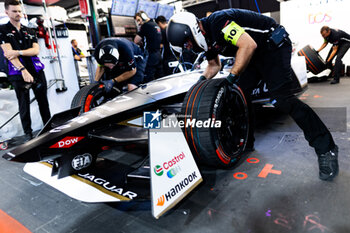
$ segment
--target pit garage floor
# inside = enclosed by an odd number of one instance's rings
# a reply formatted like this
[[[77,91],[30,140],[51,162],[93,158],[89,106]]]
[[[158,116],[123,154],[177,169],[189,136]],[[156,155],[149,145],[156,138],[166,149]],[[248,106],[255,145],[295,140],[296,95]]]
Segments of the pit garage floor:
[[[340,175],[332,182],[319,181],[317,159],[314,152],[292,121],[285,116],[277,116],[273,113],[257,122],[255,151],[246,155],[237,167],[225,170],[216,170],[200,167],[204,182],[174,208],[158,220],[154,219],[151,214],[151,205],[149,201],[139,202],[104,204],[87,204],[74,200],[23,172],[23,164],[12,163],[0,158],[0,232],[9,232],[20,227],[19,222],[23,225],[18,232],[25,232],[23,226],[32,232],[38,233],[105,232],[162,232],[166,233],[171,232],[205,233],[210,232],[251,233],[294,233],[298,232],[313,233],[350,233],[350,227],[350,134],[346,127],[350,119],[350,78],[342,78],[340,85],[331,85],[327,82],[311,83],[301,98],[316,110],[329,127],[339,147]]]

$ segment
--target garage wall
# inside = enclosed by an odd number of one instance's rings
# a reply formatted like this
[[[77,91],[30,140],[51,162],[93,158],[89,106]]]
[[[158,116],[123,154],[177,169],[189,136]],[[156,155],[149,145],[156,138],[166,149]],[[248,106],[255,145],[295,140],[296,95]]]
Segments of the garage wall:
[[[74,62],[71,46],[69,38],[58,38],[57,40],[58,44],[62,67],[63,77],[67,91],[63,92],[56,92],[57,87],[55,83],[47,92],[49,102],[51,115],[70,109],[70,105],[73,98],[75,94],[79,91],[79,87]],[[38,56],[43,64],[46,66],[44,70],[48,85],[54,80],[61,78],[59,66],[58,61],[56,67],[51,62],[53,56],[49,49],[46,48],[44,40],[45,39],[39,38],[38,43],[40,47],[40,53]]]
[[[326,25],[331,27],[340,29],[350,34],[349,14],[350,4],[350,0],[294,0],[292,1],[282,2],[280,6],[281,20],[281,24],[285,26],[290,35],[290,37],[296,46],[296,51],[309,44],[317,49],[323,44],[323,38],[321,37],[320,30],[322,26]],[[320,54],[325,59],[331,46],[329,44]],[[344,57],[343,61],[346,65],[350,65],[350,52]]]
[[[230,6],[233,8],[246,9],[258,12],[257,4],[261,13],[270,12],[276,12],[280,10],[280,5],[278,4],[280,3],[275,0],[216,0],[214,1],[210,1],[203,3],[185,7],[186,10],[192,13],[194,13],[197,17],[201,18],[206,16],[206,12],[208,11],[212,11],[213,12],[219,10],[226,9],[230,8]]]

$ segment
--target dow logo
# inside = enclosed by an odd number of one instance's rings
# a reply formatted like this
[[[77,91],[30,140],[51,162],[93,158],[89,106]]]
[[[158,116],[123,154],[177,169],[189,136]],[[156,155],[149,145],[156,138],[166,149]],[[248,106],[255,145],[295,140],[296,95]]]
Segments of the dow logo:
[[[160,165],[156,165],[154,168],[154,171],[157,176],[162,176],[164,172],[162,167]]]

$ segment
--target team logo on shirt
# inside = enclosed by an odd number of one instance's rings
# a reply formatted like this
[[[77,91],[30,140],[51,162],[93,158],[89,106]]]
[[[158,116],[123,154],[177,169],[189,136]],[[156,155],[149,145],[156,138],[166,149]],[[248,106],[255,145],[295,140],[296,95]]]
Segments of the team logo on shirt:
[[[129,62],[128,63],[129,67],[130,66],[134,64],[135,60],[133,59]]]

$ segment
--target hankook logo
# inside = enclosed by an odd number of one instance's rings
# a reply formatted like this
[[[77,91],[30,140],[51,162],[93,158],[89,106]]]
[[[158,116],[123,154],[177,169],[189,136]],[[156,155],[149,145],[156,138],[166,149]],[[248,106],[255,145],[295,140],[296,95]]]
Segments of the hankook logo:
[[[158,201],[157,202],[157,206],[163,206],[165,202],[165,198],[163,194],[161,197],[157,199]]]
[[[186,187],[196,180],[198,179],[196,172],[193,172],[177,184],[174,186],[167,192],[160,196],[157,200],[157,206],[162,206],[171,199],[176,196],[180,193],[183,193],[183,190],[186,190]]]

